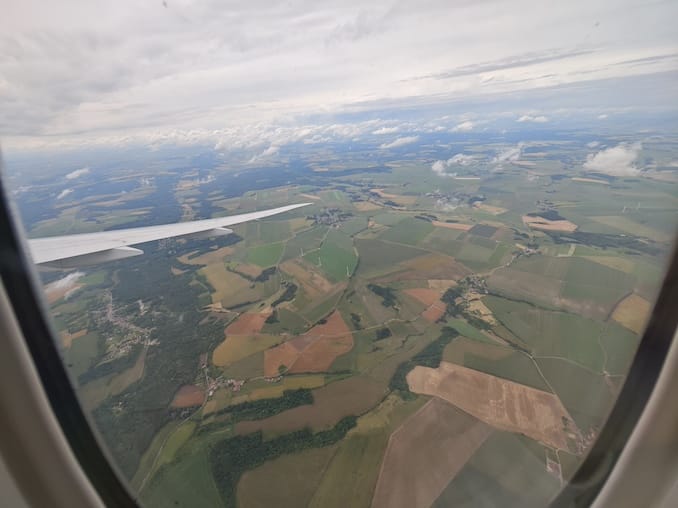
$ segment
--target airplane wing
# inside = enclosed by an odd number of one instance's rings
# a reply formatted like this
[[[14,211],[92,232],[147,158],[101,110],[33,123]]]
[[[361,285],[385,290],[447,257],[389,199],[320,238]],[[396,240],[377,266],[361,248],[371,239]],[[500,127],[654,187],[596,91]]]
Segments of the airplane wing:
[[[196,238],[227,235],[233,232],[225,227],[280,214],[312,203],[300,203],[272,209],[219,218],[135,228],[32,239],[27,240],[35,264],[59,268],[71,268],[115,260],[142,254],[142,250],[129,246],[172,237],[191,237]]]

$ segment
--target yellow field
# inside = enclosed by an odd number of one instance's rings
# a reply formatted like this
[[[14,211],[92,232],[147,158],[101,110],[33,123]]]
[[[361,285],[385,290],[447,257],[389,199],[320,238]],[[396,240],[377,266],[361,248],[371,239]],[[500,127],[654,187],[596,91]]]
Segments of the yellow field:
[[[253,390],[249,395],[249,400],[254,400],[270,398],[274,398],[282,396],[284,391],[305,388],[311,389],[320,387],[324,385],[324,376],[320,375],[310,375],[312,376],[285,377],[281,383],[274,384]]]
[[[486,423],[501,430],[520,433],[557,449],[570,450],[568,440],[581,443],[581,436],[571,417],[558,398],[553,394],[499,378],[482,372],[442,361],[437,369],[419,366],[415,367],[406,377],[411,391],[418,393],[439,397]]]
[[[69,348],[73,340],[81,337],[87,334],[88,329],[82,329],[74,333],[70,333],[66,331],[61,332],[61,336],[62,344],[65,348]]]
[[[220,367],[226,366],[253,354],[267,349],[277,344],[281,341],[280,337],[260,334],[248,336],[230,335],[216,347],[213,353],[212,360],[213,364]]]
[[[632,294],[620,302],[612,314],[612,318],[623,326],[638,334],[642,333],[643,331],[651,310],[651,303],[647,300],[635,294]]]
[[[366,201],[360,201],[358,202],[354,202],[353,204],[356,209],[361,212],[366,212],[378,210],[383,208],[383,207],[372,202]]]
[[[635,265],[633,261],[623,258],[611,256],[581,256],[584,258],[602,265],[615,269],[619,270],[625,273],[632,273]]]
[[[222,248],[207,252],[205,254],[189,259],[188,258],[189,254],[178,257],[179,261],[185,264],[194,265],[209,265],[215,263],[221,263],[225,257],[233,253],[233,247],[222,247]]]
[[[478,202],[474,203],[474,207],[481,210],[489,213],[493,215],[499,215],[506,212],[507,209]]]

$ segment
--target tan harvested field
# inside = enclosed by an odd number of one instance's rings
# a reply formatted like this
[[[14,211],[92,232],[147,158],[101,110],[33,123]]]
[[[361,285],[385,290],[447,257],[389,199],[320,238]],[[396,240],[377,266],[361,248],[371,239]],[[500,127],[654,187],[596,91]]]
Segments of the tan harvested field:
[[[308,426],[316,430],[326,429],[334,425],[345,416],[362,414],[378,404],[385,394],[384,384],[376,381],[364,375],[359,375],[331,383],[314,391],[314,404],[301,406],[283,412],[263,420],[237,422],[235,430],[239,435],[260,430],[274,434],[290,432]]]
[[[358,202],[354,202],[353,205],[358,211],[363,212],[368,212],[382,209],[383,207],[372,202],[366,201],[360,201]]]
[[[86,329],[82,329],[74,333],[70,333],[66,331],[62,331],[60,335],[63,347],[68,348],[71,346],[72,341],[83,336],[87,334],[88,330]]]
[[[572,180],[577,182],[590,183],[594,183],[606,185],[610,185],[608,181],[590,178],[577,177],[573,177]]]
[[[271,309],[265,312],[253,313],[244,313],[241,315],[232,323],[226,328],[226,335],[247,335],[258,334],[261,330],[266,320],[271,314]]]
[[[289,373],[326,372],[337,357],[351,350],[353,346],[353,338],[350,330],[339,313],[335,311],[327,319],[326,323],[315,326],[303,335],[299,336],[276,347],[265,351],[264,356],[264,372],[266,376],[272,377],[277,375],[282,365]]]
[[[260,351],[263,351],[279,343],[282,339],[277,336],[258,334],[253,335],[230,335],[221,343],[216,347],[213,353],[212,361],[215,366],[223,367],[229,365]]]
[[[193,407],[202,405],[205,399],[205,393],[203,389],[194,385],[184,385],[176,393],[170,405],[173,408],[182,408]]]
[[[396,280],[444,279],[445,280],[457,280],[462,278],[471,273],[466,267],[459,263],[452,257],[441,254],[432,253],[417,257],[411,260],[401,263],[402,266],[410,270],[396,274]]]
[[[619,257],[611,256],[581,256],[590,261],[595,262],[604,266],[619,270],[625,273],[632,273],[635,267],[635,263],[628,259]]]
[[[483,302],[480,294],[476,293],[467,293],[468,303],[468,309],[474,314],[475,314],[491,325],[497,325],[497,322],[492,312]]]
[[[371,189],[371,191],[377,194],[381,197],[392,201],[402,206],[406,206],[414,204],[418,198],[415,196],[407,196],[396,194],[387,193],[382,189]]]
[[[310,199],[315,200],[319,200],[322,199],[318,196],[310,194],[302,193],[301,192],[300,196]]]
[[[526,215],[522,217],[522,219],[524,224],[530,228],[551,231],[573,232],[577,230],[578,226],[570,221],[566,220],[551,220],[540,217],[534,217]]]
[[[440,291],[435,290],[426,288],[414,288],[410,289],[405,289],[403,292],[413,297],[428,306],[438,303],[440,303]]]
[[[438,221],[432,221],[432,225],[439,227],[451,229],[464,231],[468,231],[474,226],[469,224],[454,223],[450,223]]]
[[[277,383],[254,390],[248,395],[248,400],[254,400],[268,398],[273,398],[282,396],[284,391],[289,390],[293,390],[303,388],[313,389],[321,387],[325,384],[324,375],[309,375],[307,376],[285,376],[282,382]]]
[[[444,291],[448,289],[457,285],[457,281],[450,279],[429,279],[428,282],[428,288],[433,289]]]
[[[325,296],[335,289],[335,285],[330,282],[311,265],[300,259],[294,259],[286,261],[280,265],[280,269],[289,275],[293,277],[302,284],[304,290],[308,293],[311,298],[316,298],[321,296]]]
[[[492,431],[491,427],[440,399],[434,398],[406,420],[390,437],[383,461],[372,503],[372,508],[428,508],[439,496],[443,490],[463,467]]]
[[[506,212],[508,210],[505,208],[499,207],[486,204],[479,202],[475,202],[474,207],[480,210],[484,211],[493,215],[499,215]]]
[[[257,265],[241,263],[234,268],[234,270],[240,273],[248,276],[254,278],[258,277],[262,273],[263,269]]]
[[[186,272],[184,271],[174,267],[170,267],[170,270],[173,275],[177,276],[182,274]]]
[[[440,397],[445,400],[490,425],[501,430],[521,433],[556,449],[569,450],[568,437],[581,442],[581,437],[571,417],[560,401],[555,395],[496,377],[485,373],[446,362],[442,362],[437,369],[417,366],[407,376],[409,387],[413,392]],[[569,431],[564,428],[564,421],[568,422]]]
[[[619,303],[612,314],[612,318],[626,328],[638,334],[642,333],[647,322],[651,309],[651,303],[647,300],[636,294],[631,294]]]

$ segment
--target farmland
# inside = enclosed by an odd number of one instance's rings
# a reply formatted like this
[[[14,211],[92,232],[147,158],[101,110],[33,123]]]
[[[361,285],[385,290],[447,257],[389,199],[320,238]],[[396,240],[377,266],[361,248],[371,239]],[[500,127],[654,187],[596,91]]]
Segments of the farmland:
[[[545,503],[576,468],[597,436],[631,363],[661,280],[678,202],[659,182],[588,175],[575,165],[587,155],[575,142],[536,147],[525,144],[521,160],[500,167],[460,166],[452,178],[431,172],[431,160],[450,158],[432,144],[423,147],[426,157],[385,151],[383,166],[361,147],[340,157],[308,144],[313,157],[289,160],[289,167],[251,167],[243,171],[220,166],[214,181],[201,184],[169,168],[157,199],[178,203],[179,218],[222,216],[308,200],[313,204],[290,213],[234,226],[235,235],[219,238],[185,239],[144,247],[145,255],[74,275],[43,275],[65,362],[79,382],[84,407],[93,413],[124,472],[151,506],[366,506],[531,505]],[[74,210],[66,210],[32,225],[38,232],[91,228]],[[179,220],[145,201],[126,218],[118,211],[105,225],[121,224],[120,220]],[[476,144],[470,139],[451,149],[481,158],[502,148],[498,141]]]

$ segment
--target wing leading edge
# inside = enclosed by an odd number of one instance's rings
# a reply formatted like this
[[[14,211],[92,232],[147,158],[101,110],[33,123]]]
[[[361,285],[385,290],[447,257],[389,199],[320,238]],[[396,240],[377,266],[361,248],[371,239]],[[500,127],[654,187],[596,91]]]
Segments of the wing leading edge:
[[[300,203],[272,209],[218,218],[171,224],[88,233],[32,239],[27,240],[34,262],[39,265],[67,268],[100,263],[142,254],[142,250],[129,246],[152,241],[177,237],[205,237],[226,235],[232,233],[228,226],[268,217],[309,205],[312,203]]]

